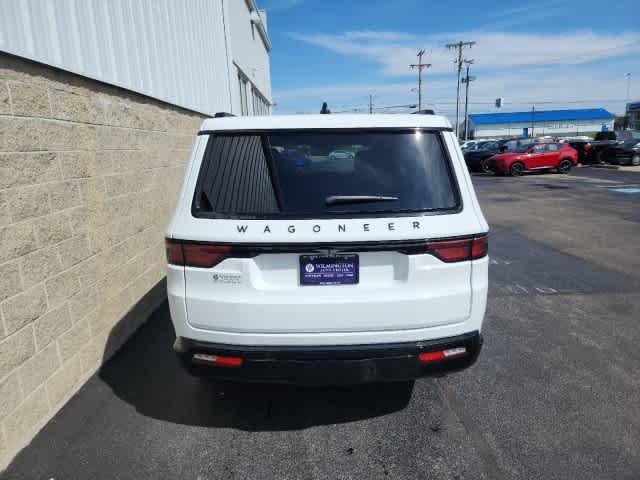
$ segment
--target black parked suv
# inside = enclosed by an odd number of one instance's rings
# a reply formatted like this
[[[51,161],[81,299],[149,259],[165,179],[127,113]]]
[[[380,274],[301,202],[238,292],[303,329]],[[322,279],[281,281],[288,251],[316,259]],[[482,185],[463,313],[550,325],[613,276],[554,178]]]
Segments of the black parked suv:
[[[472,172],[490,172],[488,165],[489,160],[493,155],[507,151],[513,151],[522,146],[534,143],[535,140],[531,138],[506,138],[502,139],[491,140],[480,142],[470,149],[464,150],[464,156],[467,167]]]
[[[640,156],[638,156],[640,143],[640,131],[636,130],[625,130],[621,131],[614,131],[598,132],[595,136],[594,140],[588,143],[588,147],[587,163],[600,163],[623,164],[640,165]]]
[[[470,149],[464,150],[464,156],[467,167],[472,172],[489,172],[488,163],[489,158],[502,151],[503,147],[508,140],[498,140],[494,141],[485,141],[477,143]]]
[[[624,131],[617,132],[617,144],[613,148],[612,163],[627,165],[640,166],[640,131],[636,130],[626,130]]]

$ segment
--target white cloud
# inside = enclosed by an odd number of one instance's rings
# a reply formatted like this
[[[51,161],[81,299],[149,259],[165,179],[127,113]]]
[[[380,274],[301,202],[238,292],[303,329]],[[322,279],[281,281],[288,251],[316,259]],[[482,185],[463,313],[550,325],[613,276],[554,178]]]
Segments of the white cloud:
[[[547,16],[557,16],[557,11],[553,8],[568,3],[567,0],[550,0],[548,1],[528,3],[519,6],[506,8],[501,10],[491,11],[487,14],[487,18],[492,19],[498,19],[507,18],[517,20],[527,20],[532,14],[543,13]]]
[[[396,94],[400,92],[409,92],[411,88],[415,87],[415,83],[395,83],[391,84],[346,84],[306,87],[298,88],[281,91],[275,94],[280,101],[290,99],[326,96],[345,96],[350,97],[361,94],[362,98],[372,92],[377,94],[384,93],[391,93]]]
[[[432,64],[429,73],[446,73],[454,71],[454,52],[445,50],[444,45],[449,42],[474,39],[477,43],[473,48],[465,51],[465,55],[475,59],[475,71],[483,71],[528,66],[579,64],[621,56],[640,53],[640,32],[618,33],[579,32],[560,34],[506,33],[498,32],[471,32],[419,36],[400,32],[350,31],[338,34],[312,34],[290,33],[291,38],[344,55],[363,57],[380,65],[382,73],[389,76],[414,75],[407,65],[415,62],[417,48],[425,48],[427,52],[426,61]]]
[[[496,97],[504,97],[506,104],[503,111],[529,110],[534,103],[538,109],[604,107],[615,113],[623,112],[626,92],[626,81],[623,75],[612,72],[592,70],[577,72],[573,66],[564,67],[538,68],[528,72],[488,73],[481,76],[470,86],[470,112],[480,113],[494,111],[493,103]],[[328,101],[331,109],[337,111],[359,107],[365,112],[368,94],[375,94],[374,102],[377,106],[400,105],[415,103],[417,95],[409,90],[415,86],[415,82],[405,82],[320,85],[273,92],[277,104],[276,113],[293,113],[299,111],[318,111],[322,101]],[[455,76],[444,79],[426,79],[424,87],[426,106],[452,118],[455,114]]]

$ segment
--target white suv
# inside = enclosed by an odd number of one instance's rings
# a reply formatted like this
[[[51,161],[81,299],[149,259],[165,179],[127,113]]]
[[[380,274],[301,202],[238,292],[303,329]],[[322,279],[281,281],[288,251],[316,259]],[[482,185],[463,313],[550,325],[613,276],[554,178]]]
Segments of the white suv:
[[[481,328],[485,311],[488,285],[487,225],[480,208],[459,146],[446,118],[432,115],[308,115],[304,116],[232,117],[208,119],[203,123],[192,152],[178,204],[166,234],[168,265],[167,285],[170,310],[177,337],[174,348],[191,374],[241,380],[326,384],[406,380],[429,374],[457,370],[472,365],[482,345]]]

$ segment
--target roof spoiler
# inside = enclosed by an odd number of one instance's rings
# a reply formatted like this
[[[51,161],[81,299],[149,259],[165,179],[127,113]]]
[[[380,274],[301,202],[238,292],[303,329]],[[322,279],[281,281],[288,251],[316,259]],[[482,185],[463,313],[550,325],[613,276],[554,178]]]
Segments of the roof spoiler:
[[[419,110],[412,113],[414,114],[418,114],[431,115],[435,115],[434,110],[430,109],[421,109],[423,110]]]
[[[233,117],[235,117],[235,115],[231,113],[227,112],[217,112],[214,114],[214,118]]]

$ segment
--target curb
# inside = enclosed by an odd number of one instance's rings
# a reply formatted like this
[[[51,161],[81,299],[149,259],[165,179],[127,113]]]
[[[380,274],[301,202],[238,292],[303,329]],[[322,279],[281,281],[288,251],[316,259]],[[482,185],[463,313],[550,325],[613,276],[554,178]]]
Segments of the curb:
[[[616,165],[606,164],[589,164],[587,165],[582,165],[581,168],[596,168],[605,169],[618,170],[620,167]]]

